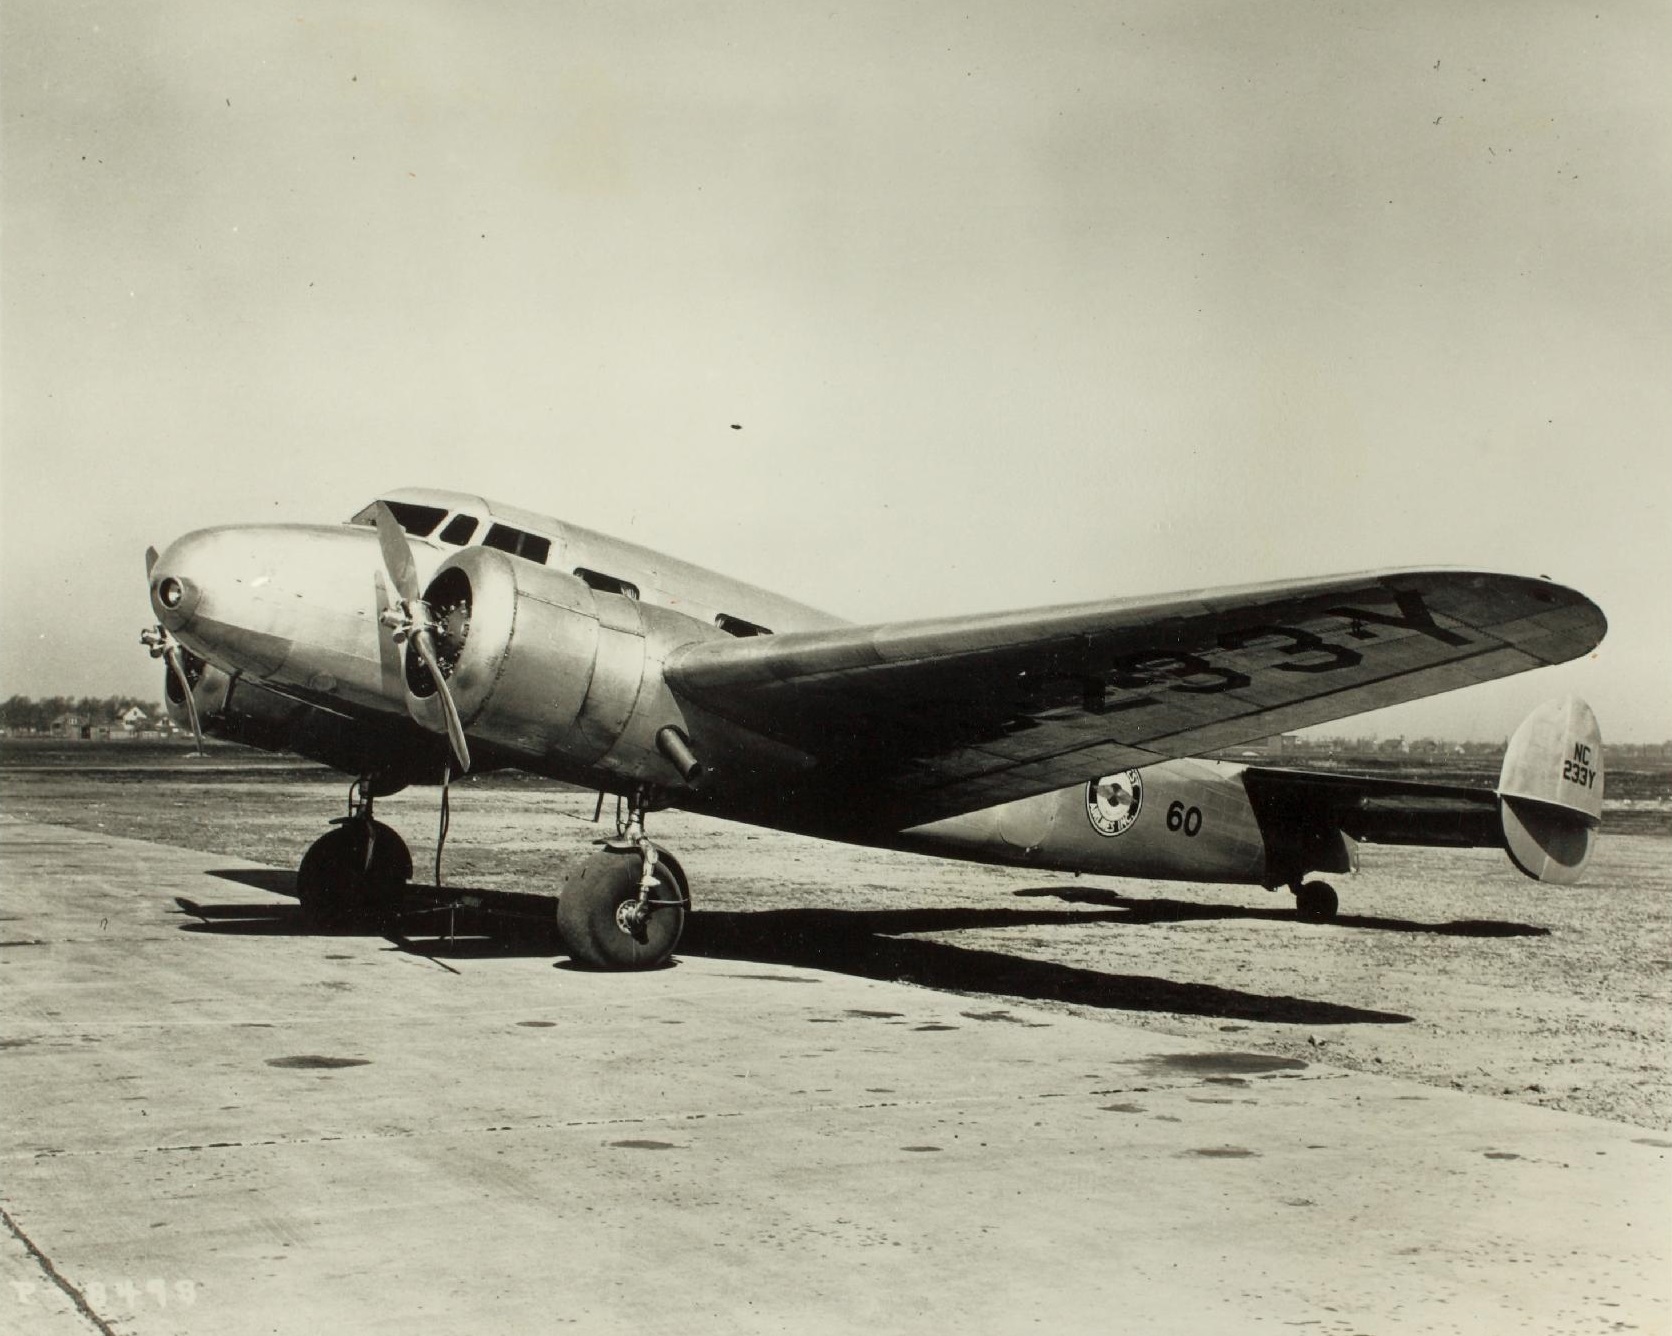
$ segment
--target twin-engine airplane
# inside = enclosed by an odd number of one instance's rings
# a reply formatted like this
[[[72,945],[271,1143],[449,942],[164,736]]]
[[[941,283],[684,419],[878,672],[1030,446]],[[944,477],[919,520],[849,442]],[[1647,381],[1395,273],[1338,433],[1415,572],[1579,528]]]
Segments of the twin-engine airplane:
[[[1511,740],[1496,791],[1217,763],[1202,754],[1581,656],[1601,641],[1606,620],[1585,596],[1548,580],[1450,570],[1398,570],[901,623],[858,625],[632,544],[469,494],[403,488],[334,526],[269,525],[203,529],[148,557],[151,601],[160,623],[143,638],[167,662],[170,709],[198,733],[315,758],[357,777],[349,813],[304,856],[296,885],[305,909],[323,922],[389,914],[413,867],[401,837],[373,817],[373,798],[470,770],[515,767],[618,795],[618,836],[565,881],[555,915],[571,956],[596,968],[643,968],[666,961],[679,939],[691,899],[685,871],[644,833],[647,813],[667,805],[813,836],[979,861],[1085,873],[1290,888],[1302,919],[1332,918],[1338,896],[1310,874],[1353,870],[1357,841],[1503,848],[1527,876],[1565,884],[1577,880],[1594,846],[1603,796],[1601,739],[1590,708],[1573,697],[1535,709]]]

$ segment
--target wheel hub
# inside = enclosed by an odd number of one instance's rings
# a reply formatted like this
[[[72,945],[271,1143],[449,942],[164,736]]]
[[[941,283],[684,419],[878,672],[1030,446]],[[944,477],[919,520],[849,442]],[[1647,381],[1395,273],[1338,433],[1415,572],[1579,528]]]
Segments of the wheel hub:
[[[619,930],[639,941],[645,940],[645,926],[650,916],[651,908],[647,903],[634,899],[624,899],[615,908],[615,921]]]

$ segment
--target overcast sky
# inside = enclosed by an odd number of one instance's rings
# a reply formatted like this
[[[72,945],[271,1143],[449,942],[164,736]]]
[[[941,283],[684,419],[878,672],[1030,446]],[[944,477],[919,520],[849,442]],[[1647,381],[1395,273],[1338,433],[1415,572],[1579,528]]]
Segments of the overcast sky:
[[[151,4],[8,0],[1,19],[0,694],[162,692],[136,633],[149,621],[141,554],[193,527],[250,520],[334,521],[403,483],[466,488],[649,543],[866,621],[1405,565],[1457,565],[1552,576],[1596,598],[1612,627],[1594,659],[1443,697],[1331,730],[1502,737],[1537,700],[1571,689],[1593,701],[1607,738],[1672,738],[1672,89],[1668,5],[1047,3],[619,3]]]

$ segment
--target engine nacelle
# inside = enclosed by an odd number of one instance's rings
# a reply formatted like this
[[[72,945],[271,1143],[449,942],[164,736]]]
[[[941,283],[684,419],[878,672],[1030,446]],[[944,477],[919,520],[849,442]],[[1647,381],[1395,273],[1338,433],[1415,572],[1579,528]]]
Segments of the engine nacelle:
[[[480,547],[458,552],[440,567],[423,595],[435,621],[438,657],[467,733],[554,771],[602,770],[629,780],[675,789],[701,777],[688,746],[683,712],[665,685],[661,666],[672,649],[705,635],[700,622],[620,594],[597,591],[575,576]],[[433,731],[444,732],[445,720],[432,676],[411,647],[404,656],[408,707],[414,719]]]

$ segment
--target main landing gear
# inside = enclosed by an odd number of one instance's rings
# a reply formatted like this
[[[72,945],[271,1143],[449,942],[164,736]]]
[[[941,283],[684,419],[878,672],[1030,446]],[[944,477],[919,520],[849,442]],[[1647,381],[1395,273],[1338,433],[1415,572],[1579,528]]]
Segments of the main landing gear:
[[[688,881],[679,863],[646,836],[643,823],[653,794],[643,787],[632,793],[624,821],[618,816],[618,833],[584,863],[563,888],[556,907],[556,924],[573,961],[598,970],[638,970],[654,968],[668,962],[679,940],[690,905]]]
[[[374,780],[364,775],[350,789],[347,815],[333,820],[333,829],[314,842],[304,856],[297,872],[296,889],[307,921],[319,928],[380,927],[396,913],[401,893],[412,875],[413,862],[406,844],[393,829],[373,818]]]
[[[1337,893],[1330,884],[1320,881],[1301,882],[1297,881],[1289,886],[1295,896],[1297,917],[1302,921],[1322,923],[1332,921],[1336,916],[1339,905]]]
[[[590,968],[615,971],[651,969],[667,963],[681,936],[690,904],[688,880],[678,861],[647,837],[643,823],[654,794],[648,789],[636,789],[618,822],[617,832],[571,876],[557,900],[556,925],[573,960]],[[397,832],[374,818],[375,779],[365,775],[351,787],[347,814],[309,848],[298,870],[295,887],[308,923],[319,929],[385,929],[394,921],[414,866],[410,852]]]

